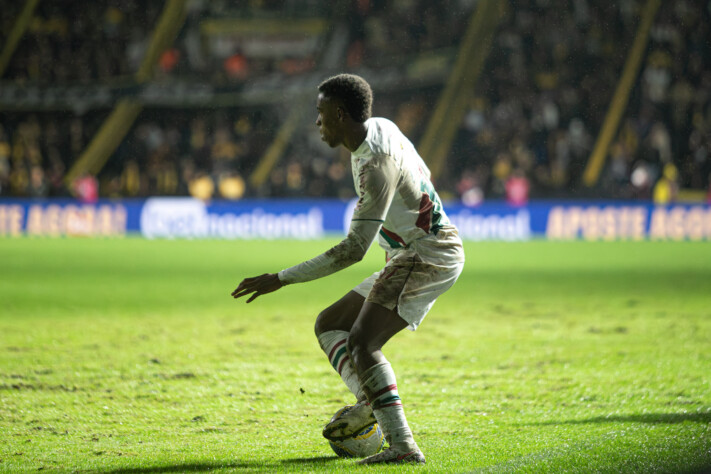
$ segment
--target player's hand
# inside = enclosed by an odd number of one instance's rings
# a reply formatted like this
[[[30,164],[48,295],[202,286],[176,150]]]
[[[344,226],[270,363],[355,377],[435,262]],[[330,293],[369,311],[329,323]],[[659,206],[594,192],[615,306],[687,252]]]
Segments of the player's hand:
[[[246,302],[249,303],[259,296],[276,291],[283,286],[282,282],[278,279],[278,274],[264,274],[256,277],[244,279],[231,294],[235,299],[253,293]]]

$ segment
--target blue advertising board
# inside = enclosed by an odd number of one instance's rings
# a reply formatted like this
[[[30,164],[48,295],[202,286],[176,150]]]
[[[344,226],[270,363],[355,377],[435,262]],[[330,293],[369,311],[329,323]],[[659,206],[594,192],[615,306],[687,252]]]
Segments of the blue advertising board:
[[[83,203],[70,199],[0,199],[0,236],[119,236],[135,234],[150,238],[284,239],[314,239],[329,235],[346,235],[355,201],[327,200],[283,200],[202,201],[190,198],[155,198],[142,200],[101,200],[95,203]],[[642,202],[613,202],[535,201],[521,208],[498,202],[486,203],[476,207],[467,207],[457,203],[445,204],[445,210],[464,240],[522,241],[534,238],[545,238],[555,240],[711,240],[711,206],[702,204],[682,204],[658,206]]]

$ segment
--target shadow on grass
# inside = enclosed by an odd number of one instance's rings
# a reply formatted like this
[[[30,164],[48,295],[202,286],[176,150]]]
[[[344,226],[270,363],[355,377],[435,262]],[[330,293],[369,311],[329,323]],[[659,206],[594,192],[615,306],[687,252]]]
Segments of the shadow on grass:
[[[151,466],[132,468],[124,468],[111,470],[99,471],[110,474],[131,474],[154,473],[169,473],[192,472],[202,472],[220,469],[265,469],[269,467],[276,467],[267,463],[251,462],[234,462],[230,463],[189,463],[183,464]]]
[[[110,474],[131,474],[154,473],[168,473],[191,472],[201,472],[222,469],[263,469],[268,467],[267,463],[249,462],[234,462],[232,463],[189,463],[183,464],[151,466],[132,468],[125,468],[103,471],[99,471]]]
[[[237,461],[229,463],[190,463],[170,465],[151,466],[100,471],[109,474],[133,474],[156,473],[202,472],[222,469],[274,471],[279,471],[279,465],[301,465],[306,466],[311,465],[324,464],[337,460],[337,456],[322,456],[318,457],[285,459],[278,462]]]
[[[577,424],[588,424],[605,423],[628,422],[652,424],[676,424],[686,422],[711,423],[711,412],[705,413],[655,413],[627,415],[616,415],[602,416],[584,419],[559,421],[553,421],[534,423],[529,424],[536,426],[568,424],[574,425]]]
[[[333,455],[329,456],[323,456],[307,458],[295,458],[287,459],[280,461],[283,465],[296,464],[304,464],[302,465],[311,464],[324,464],[328,462],[332,462],[340,458]]]

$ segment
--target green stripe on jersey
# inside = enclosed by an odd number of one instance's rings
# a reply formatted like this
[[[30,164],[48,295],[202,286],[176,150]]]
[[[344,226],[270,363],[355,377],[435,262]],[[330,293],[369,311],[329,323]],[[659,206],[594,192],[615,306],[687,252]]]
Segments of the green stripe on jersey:
[[[382,229],[378,232],[387,242],[390,246],[392,248],[403,248],[403,246],[398,242],[389,237]]]

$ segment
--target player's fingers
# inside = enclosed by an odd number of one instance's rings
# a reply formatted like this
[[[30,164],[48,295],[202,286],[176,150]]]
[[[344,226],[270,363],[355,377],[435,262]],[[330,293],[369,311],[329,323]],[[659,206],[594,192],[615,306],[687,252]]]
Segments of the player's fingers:
[[[233,297],[237,297],[235,295],[243,290],[252,288],[250,291],[254,291],[254,287],[258,286],[257,281],[261,276],[257,277],[245,278],[232,293],[231,293]]]
[[[254,286],[253,283],[254,278],[250,278],[242,281],[238,286],[232,293],[233,297],[236,293],[238,293],[246,289],[252,288]]]
[[[257,297],[262,295],[263,294],[261,291],[257,291],[245,302],[248,303],[249,303],[256,299]]]
[[[231,295],[236,299],[246,295],[255,291],[257,290],[250,288],[247,289],[237,290]]]

